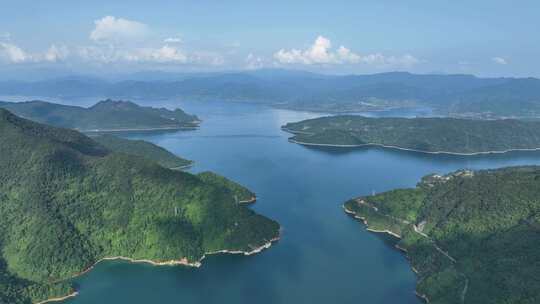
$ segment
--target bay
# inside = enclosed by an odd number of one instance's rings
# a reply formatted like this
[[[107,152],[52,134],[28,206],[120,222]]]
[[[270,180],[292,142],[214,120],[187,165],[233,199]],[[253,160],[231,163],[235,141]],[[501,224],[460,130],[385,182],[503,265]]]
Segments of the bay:
[[[203,103],[179,102],[163,102],[159,105],[177,106],[202,118],[201,128],[196,131],[156,133],[122,133],[124,137],[148,140],[196,162],[191,172],[212,170],[244,185],[257,193],[258,201],[253,207],[257,212],[279,221],[283,228],[282,238],[269,249],[253,257],[222,255],[207,258],[200,269],[181,267],[161,267],[117,261],[101,262],[95,269],[75,280],[81,294],[64,302],[73,304],[102,303],[364,303],[370,304],[422,303],[414,294],[416,278],[403,254],[393,248],[392,240],[385,236],[367,232],[362,224],[344,213],[341,207],[342,203],[352,197],[403,187],[413,187],[423,175],[431,173],[445,173],[463,168],[478,169],[517,165],[540,164],[540,152],[527,152],[474,156],[431,155],[378,148],[348,149],[324,148],[310,148],[287,142],[289,135],[279,129],[288,122],[321,116],[320,114],[282,110],[256,105],[217,102]],[[375,113],[370,116],[404,116],[429,115],[429,111],[416,112],[409,110]]]

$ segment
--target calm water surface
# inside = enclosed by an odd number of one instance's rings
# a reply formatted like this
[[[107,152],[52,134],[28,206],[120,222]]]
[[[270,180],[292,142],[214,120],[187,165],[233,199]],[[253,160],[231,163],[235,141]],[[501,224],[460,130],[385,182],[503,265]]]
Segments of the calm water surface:
[[[91,272],[77,279],[80,290],[80,296],[65,302],[70,304],[105,303],[326,303],[405,303],[420,303],[413,293],[416,279],[404,256],[382,237],[365,231],[363,225],[345,214],[340,205],[351,197],[402,187],[412,187],[424,175],[431,173],[444,173],[462,168],[490,168],[513,165],[540,164],[540,153],[513,153],[501,155],[470,157],[431,155],[374,148],[351,150],[319,149],[308,148],[287,142],[288,134],[280,130],[280,126],[288,122],[314,117],[318,114],[296,112],[242,104],[217,103],[178,103],[183,108],[205,120],[198,131],[144,134],[123,134],[128,137],[148,140],[196,162],[192,172],[212,170],[239,182],[257,193],[259,201],[252,207],[258,212],[279,221],[283,228],[282,239],[268,250],[258,255],[248,257],[224,255],[207,258],[200,269],[177,267],[155,267],[148,265],[113,261],[101,263]],[[396,113],[391,115],[414,116],[419,113]]]

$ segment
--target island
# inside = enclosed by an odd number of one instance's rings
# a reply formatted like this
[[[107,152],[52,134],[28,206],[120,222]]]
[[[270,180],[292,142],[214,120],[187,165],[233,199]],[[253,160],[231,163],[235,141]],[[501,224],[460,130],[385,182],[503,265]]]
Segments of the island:
[[[109,134],[100,134],[98,135],[92,135],[91,138],[106,148],[112,151],[134,155],[147,158],[156,162],[164,167],[172,169],[185,169],[191,166],[193,162],[189,160],[180,157],[161,147],[149,142],[142,140],[132,140],[123,138]]]
[[[147,158],[125,153],[114,152],[87,136],[74,130],[53,127],[21,118],[4,109],[0,110],[0,234],[0,303],[28,304],[72,296],[77,292],[71,284],[72,278],[84,273],[102,260],[119,259],[163,265],[199,266],[206,255],[220,253],[254,254],[269,246],[279,238],[279,223],[257,214],[240,202],[239,192],[242,187],[214,174],[199,176],[182,171],[168,169]]]
[[[479,120],[448,118],[371,118],[355,115],[345,115],[318,118],[292,123],[287,123],[282,129],[295,135],[288,140],[294,143],[315,146],[356,147],[376,146],[427,153],[439,153],[467,155],[494,153],[501,153],[518,150],[523,151],[540,149],[540,121],[526,121],[509,119],[493,120]]]
[[[130,131],[165,130],[192,129],[197,128],[200,122],[197,116],[188,114],[180,109],[171,110],[164,108],[143,107],[129,101],[117,101],[108,99],[100,102],[88,108],[58,104],[41,101],[15,102],[0,102],[0,107],[5,109],[21,117],[42,123],[65,128],[75,129],[82,132],[107,132]]]
[[[490,170],[472,171],[462,170],[445,175],[430,175],[423,178],[415,188],[394,190],[378,194],[352,199],[344,204],[345,211],[365,223],[370,231],[390,234],[397,238],[396,247],[405,252],[418,277],[417,294],[428,302],[437,304],[466,303],[540,303],[540,246],[540,166],[525,166]]]

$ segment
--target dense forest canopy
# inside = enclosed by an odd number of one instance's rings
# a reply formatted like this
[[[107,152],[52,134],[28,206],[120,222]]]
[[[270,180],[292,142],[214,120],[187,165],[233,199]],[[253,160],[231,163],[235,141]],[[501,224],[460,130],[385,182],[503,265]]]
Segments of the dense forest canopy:
[[[354,115],[344,115],[340,116],[324,117],[287,124],[282,128],[294,134],[290,141],[305,144],[347,146],[356,146],[375,145],[435,153],[441,152],[467,154],[536,149],[540,149],[540,121],[524,121],[508,119],[494,120],[479,120],[448,118],[371,118]]]
[[[531,304],[540,302],[540,246],[540,167],[530,166],[478,171],[459,171],[444,176],[432,175],[424,177],[416,188],[394,190],[345,202],[346,211],[365,221],[371,230],[390,232],[401,237],[397,247],[405,250],[418,277],[417,293],[428,298],[430,303],[438,304],[465,303],[490,303],[497,304],[516,303]]]
[[[90,138],[76,131],[48,126],[22,119],[0,108],[0,215],[0,303],[30,303],[68,294],[72,289],[68,279],[84,270],[102,258],[120,256],[158,261],[178,260],[185,258],[187,262],[196,262],[207,252],[224,250],[251,251],[266,244],[279,235],[279,224],[256,213],[236,201],[235,196],[240,186],[229,188],[222,178],[212,182],[208,175],[203,178],[181,171],[167,169],[148,159],[124,153],[113,152]]]
[[[108,134],[101,134],[99,135],[90,137],[103,146],[112,151],[135,155],[152,160],[164,167],[172,169],[179,169],[192,165],[191,161],[182,158],[161,147],[149,142],[141,140],[131,140]]]

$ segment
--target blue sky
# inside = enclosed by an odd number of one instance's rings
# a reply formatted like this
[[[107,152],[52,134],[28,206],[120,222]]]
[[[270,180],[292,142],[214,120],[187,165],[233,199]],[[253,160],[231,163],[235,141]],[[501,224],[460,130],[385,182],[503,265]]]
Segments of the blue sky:
[[[370,73],[400,70],[422,73],[469,73],[484,76],[540,76],[540,39],[537,32],[540,27],[540,2],[524,0],[517,4],[510,1],[391,1],[387,0],[359,1],[100,1],[17,1],[3,0],[0,22],[0,67],[6,70],[49,68],[70,70],[76,72],[88,71],[125,72],[153,69],[179,71],[236,70],[270,67],[300,69],[329,73]]]

